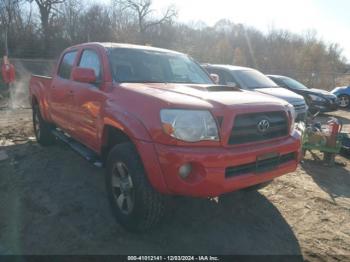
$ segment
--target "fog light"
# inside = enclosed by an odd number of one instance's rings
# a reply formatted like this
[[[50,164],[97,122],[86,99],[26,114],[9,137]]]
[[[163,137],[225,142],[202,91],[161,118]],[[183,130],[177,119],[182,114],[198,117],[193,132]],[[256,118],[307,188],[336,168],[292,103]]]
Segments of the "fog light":
[[[192,165],[189,163],[182,165],[179,169],[179,176],[184,179],[188,178],[188,177],[190,174],[192,170]]]

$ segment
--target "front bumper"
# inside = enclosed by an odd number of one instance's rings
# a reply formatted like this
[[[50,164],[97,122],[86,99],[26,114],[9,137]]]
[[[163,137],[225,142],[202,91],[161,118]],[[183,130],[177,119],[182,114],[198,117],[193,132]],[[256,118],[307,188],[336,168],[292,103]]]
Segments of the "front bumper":
[[[144,162],[146,172],[151,167],[148,165],[159,165],[161,180],[165,182],[167,188],[158,190],[160,192],[177,195],[182,195],[198,197],[212,197],[244,188],[265,182],[287,173],[295,171],[301,156],[300,137],[299,133],[294,132],[292,136],[273,141],[266,141],[262,143],[247,146],[219,147],[185,147],[154,144],[154,149],[158,159],[157,163]],[[250,165],[256,163],[259,156],[265,155],[271,153],[276,153],[282,156],[292,153],[295,157],[286,162],[281,163],[268,170],[257,173],[257,172],[250,170],[241,175],[227,176],[228,168],[232,168]],[[182,165],[190,163],[192,167],[192,171],[188,177],[184,179],[179,176],[179,169]]]
[[[322,112],[320,113],[330,112],[338,110],[339,106],[339,100],[335,97],[323,97],[324,101],[320,101],[308,100],[309,111],[312,113],[315,112]]]
[[[329,101],[325,102],[314,102],[311,104],[310,104],[309,108],[311,112],[318,112],[318,111],[322,113],[326,112],[330,112],[338,110],[338,103],[337,101],[333,102],[332,101]]]

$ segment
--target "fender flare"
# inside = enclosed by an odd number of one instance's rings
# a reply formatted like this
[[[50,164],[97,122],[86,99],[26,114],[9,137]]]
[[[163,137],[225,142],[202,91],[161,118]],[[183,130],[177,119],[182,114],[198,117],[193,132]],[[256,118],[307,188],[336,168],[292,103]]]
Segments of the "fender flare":
[[[103,127],[100,131],[100,135],[101,141],[106,142],[103,140],[104,132],[104,126],[111,126],[118,129],[124,133],[132,140],[136,139],[151,142],[152,140],[150,135],[143,123],[135,116],[127,112],[119,111],[113,111],[109,113],[105,112],[105,116],[103,118]]]
[[[48,110],[49,112],[49,105],[48,105],[46,97],[43,96],[45,96],[45,92],[43,92],[43,87],[41,86],[36,86],[36,87],[33,91],[32,87],[31,90],[30,95],[31,93],[30,99],[30,103],[33,108],[34,103],[33,105],[34,100],[36,100],[39,106],[40,112],[43,119],[48,122],[51,122],[51,120]]]
[[[153,188],[157,191],[161,193],[170,193],[167,186],[160,166],[155,148],[150,135],[148,131],[142,122],[142,121],[132,114],[127,112],[118,112],[114,110],[104,116],[103,121],[103,126],[99,135],[100,135],[101,147],[107,143],[108,134],[106,134],[106,126],[110,127],[115,128],[126,134],[133,144],[134,144],[143,164],[148,179]]]

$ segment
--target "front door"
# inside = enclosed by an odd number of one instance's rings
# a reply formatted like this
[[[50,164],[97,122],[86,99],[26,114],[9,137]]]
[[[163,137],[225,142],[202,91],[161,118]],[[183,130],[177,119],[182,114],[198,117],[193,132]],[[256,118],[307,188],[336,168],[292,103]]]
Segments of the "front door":
[[[97,150],[99,145],[97,142],[98,125],[98,121],[103,121],[99,118],[101,114],[100,110],[105,100],[105,94],[100,88],[103,83],[103,77],[102,66],[100,56],[97,49],[87,48],[82,51],[77,67],[88,68],[94,69],[97,81],[95,83],[84,83],[76,82],[72,85],[74,94],[74,103],[72,115],[73,131],[73,136],[78,140],[92,149]]]

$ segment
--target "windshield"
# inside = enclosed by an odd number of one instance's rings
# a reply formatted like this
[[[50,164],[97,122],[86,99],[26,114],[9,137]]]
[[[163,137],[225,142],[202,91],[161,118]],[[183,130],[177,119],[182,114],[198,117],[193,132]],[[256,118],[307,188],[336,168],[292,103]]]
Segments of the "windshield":
[[[307,89],[309,88],[299,82],[293,79],[289,78],[283,78],[281,79],[289,88],[296,89]]]
[[[273,81],[263,74],[258,71],[254,70],[235,70],[234,73],[235,75],[242,84],[245,87],[251,89],[258,88],[262,88],[279,87]]]
[[[126,48],[114,48],[110,50],[109,56],[114,80],[120,83],[180,83],[203,84],[213,84],[213,82],[205,71],[195,62],[189,57],[182,54],[162,52],[157,51]]]

